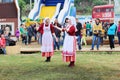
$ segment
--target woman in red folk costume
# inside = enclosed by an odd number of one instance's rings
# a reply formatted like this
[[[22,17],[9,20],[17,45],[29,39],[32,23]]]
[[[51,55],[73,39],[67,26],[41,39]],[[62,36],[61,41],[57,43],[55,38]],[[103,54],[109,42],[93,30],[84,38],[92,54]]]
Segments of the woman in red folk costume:
[[[73,17],[69,17],[68,24],[69,25],[65,28],[60,30],[65,31],[65,37],[63,45],[62,55],[64,63],[65,62],[70,62],[70,65],[69,63],[68,67],[72,67],[76,64],[74,64],[76,60],[76,42],[75,33],[76,29],[73,21],[76,19]],[[56,27],[59,29],[61,28]]]
[[[57,39],[54,33],[54,28],[52,24],[51,25],[50,20],[51,19],[47,18],[43,21],[45,22],[41,24],[38,30],[42,35],[42,46],[41,47],[42,57],[46,57],[45,63],[46,62],[50,62],[51,56],[53,56],[54,52],[53,43],[53,39],[52,34],[56,39],[57,41]]]

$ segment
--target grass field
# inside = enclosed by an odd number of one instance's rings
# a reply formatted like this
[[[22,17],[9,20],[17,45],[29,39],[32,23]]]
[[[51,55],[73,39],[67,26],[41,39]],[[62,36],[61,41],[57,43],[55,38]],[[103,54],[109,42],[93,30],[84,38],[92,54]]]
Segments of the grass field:
[[[103,54],[99,53],[98,54],[96,53],[77,53],[77,59],[75,67],[71,68],[67,66],[70,63],[65,63],[62,61],[62,57],[59,51],[58,53],[54,53],[56,54],[54,55],[51,62],[49,63],[44,62],[45,58],[41,57],[41,55],[40,53],[32,54],[28,54],[10,55],[0,55],[0,80],[120,80],[120,54],[115,53],[111,54],[101,53]]]

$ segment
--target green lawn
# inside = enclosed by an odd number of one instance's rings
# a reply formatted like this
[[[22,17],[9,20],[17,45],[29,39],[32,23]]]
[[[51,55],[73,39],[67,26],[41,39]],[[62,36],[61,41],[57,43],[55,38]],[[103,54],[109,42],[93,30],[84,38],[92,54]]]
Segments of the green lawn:
[[[62,57],[59,51],[57,54],[56,52],[52,59],[52,62],[48,63],[44,62],[45,58],[41,57],[41,55],[40,53],[32,54],[28,54],[10,55],[0,55],[0,80],[120,80],[120,54],[107,54],[101,53],[103,54],[97,53],[92,53],[92,52],[88,54],[84,53],[77,53],[77,57],[76,66],[72,68],[68,67],[68,63],[64,63],[62,60]]]

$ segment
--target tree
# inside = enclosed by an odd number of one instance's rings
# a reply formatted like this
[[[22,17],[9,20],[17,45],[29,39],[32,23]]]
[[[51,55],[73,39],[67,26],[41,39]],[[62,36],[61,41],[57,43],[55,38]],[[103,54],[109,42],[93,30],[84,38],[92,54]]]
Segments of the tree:
[[[26,4],[24,0],[18,0],[19,5],[20,9],[20,15],[21,13],[20,18],[21,18],[23,14],[24,10]]]
[[[77,11],[83,14],[91,14],[92,12],[92,10],[93,6],[100,5],[108,4],[108,0],[75,0],[74,3],[75,1],[75,5],[77,9]]]
[[[21,13],[20,11],[21,15],[21,17],[24,16],[28,16],[29,12],[30,12],[30,0],[18,0]],[[31,7],[33,7],[33,4],[34,0],[32,0],[32,6]]]
[[[30,0],[24,0],[26,4],[30,4]],[[34,1],[35,0],[32,0],[32,4]]]

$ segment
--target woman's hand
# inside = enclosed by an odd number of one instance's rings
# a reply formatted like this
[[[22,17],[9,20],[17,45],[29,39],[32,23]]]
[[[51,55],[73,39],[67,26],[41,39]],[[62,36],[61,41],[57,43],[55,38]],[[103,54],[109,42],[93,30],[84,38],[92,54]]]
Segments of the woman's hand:
[[[56,42],[58,42],[58,38],[56,36]]]
[[[62,31],[67,31],[66,28],[62,28]]]
[[[53,27],[61,31],[62,31],[62,28],[57,27],[59,26],[55,26]]]

